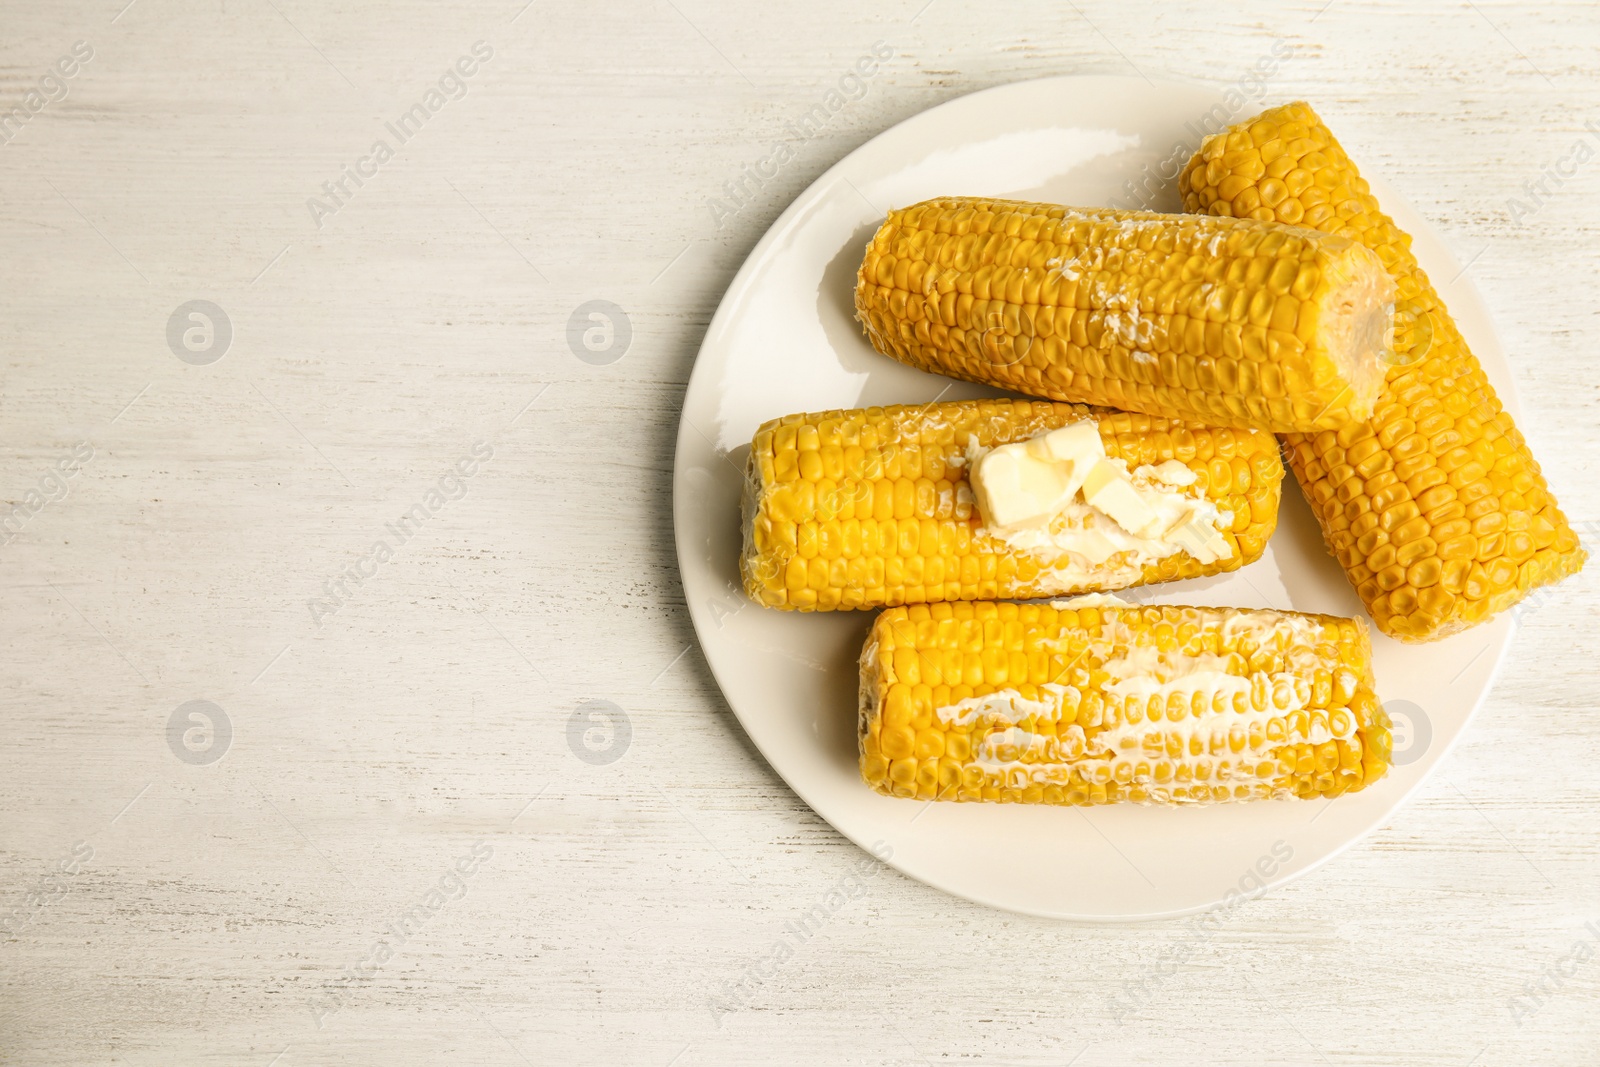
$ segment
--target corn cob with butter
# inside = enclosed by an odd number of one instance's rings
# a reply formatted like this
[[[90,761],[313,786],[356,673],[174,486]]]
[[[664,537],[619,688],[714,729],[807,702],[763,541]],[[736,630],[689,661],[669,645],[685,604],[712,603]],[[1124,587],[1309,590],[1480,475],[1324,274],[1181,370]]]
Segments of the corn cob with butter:
[[[1270,223],[970,198],[945,198],[891,212],[866,249],[855,289],[856,314],[876,350],[918,368],[1061,401],[1081,402],[1171,418],[1278,431],[1335,428],[1368,417],[1382,377],[1380,355],[1392,337],[1393,288],[1376,257],[1355,242]]]
[[[889,796],[934,800],[1093,805],[1125,801],[1176,804],[1271,798],[1331,797],[1363,788],[1384,775],[1390,762],[1389,721],[1374,693],[1366,625],[1355,619],[1259,610],[1121,605],[1112,598],[1089,597],[1054,604],[958,603],[899,607],[879,614],[861,655],[860,771],[868,786]]]
[[[805,611],[864,608],[935,601],[1041,597],[1209,575],[1237,568],[1258,558],[1275,526],[1283,468],[1271,435],[1043,401],[988,400],[831,411],[772,420],[756,432],[747,468],[741,572],[747,595],[764,606]],[[1059,470],[1064,480],[1044,487],[1054,498],[1033,514],[987,514],[1010,499],[1033,505],[1046,497],[1005,495],[1020,482],[1035,490]]]
[[[1308,104],[1297,103],[1270,110],[1208,138],[1179,177],[1186,210],[1291,223],[1358,241],[1375,251],[1398,285],[1400,328],[1384,387],[1370,419],[1338,429],[1286,437],[1289,460],[1322,526],[1324,537],[1381,630],[1402,640],[1430,640],[1460,631],[1514,605],[1532,589],[1577,572],[1586,557],[1523,439],[1410,248],[1411,240],[1382,210],[1342,148]]]

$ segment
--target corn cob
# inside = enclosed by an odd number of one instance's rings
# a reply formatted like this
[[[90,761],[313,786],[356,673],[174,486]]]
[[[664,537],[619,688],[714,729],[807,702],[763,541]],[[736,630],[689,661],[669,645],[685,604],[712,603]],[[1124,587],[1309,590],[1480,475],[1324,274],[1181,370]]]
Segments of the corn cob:
[[[1309,105],[1297,103],[1274,109],[1208,138],[1180,176],[1186,210],[1293,223],[1362,242],[1376,252],[1399,287],[1398,332],[1384,388],[1370,420],[1337,430],[1287,436],[1289,460],[1321,524],[1325,539],[1382,632],[1403,640],[1431,640],[1465,629],[1515,604],[1532,589],[1579,571],[1586,556],[1542,477],[1541,470],[1410,248],[1411,240],[1381,209],[1357,169]]]
[[[892,212],[867,247],[856,286],[856,314],[877,351],[915,367],[1056,400],[1089,403],[1165,417],[1278,431],[1335,428],[1368,416],[1383,373],[1379,356],[1390,339],[1392,288],[1375,256],[1355,243],[1270,223],[1205,221],[1178,215],[951,197]]]
[[[879,614],[861,656],[860,767],[864,781],[881,794],[922,799],[1088,805],[1125,801],[1172,804],[1270,798],[1333,796],[1360,789],[1383,776],[1391,760],[1390,722],[1374,694],[1367,629],[1358,619],[1222,608],[1083,605],[960,603],[901,607]]]
[[[1232,570],[1258,558],[1275,526],[1283,468],[1271,435],[1039,401],[992,400],[848,410],[791,416],[765,423],[755,435],[747,469],[741,571],[747,595],[767,607],[803,610],[853,609],[932,601],[1038,597],[1202,576]],[[1175,460],[1190,485],[1181,492],[1198,509],[1209,508],[1228,554],[1206,563],[1182,543],[1131,548],[1099,560],[1074,552],[1079,532],[1056,524],[1048,543],[1020,542],[985,526],[968,481],[973,456],[998,445],[1031,438],[1086,419],[1095,419],[1106,456],[1123,461],[1135,476]],[[1068,524],[1094,525],[1081,511]]]

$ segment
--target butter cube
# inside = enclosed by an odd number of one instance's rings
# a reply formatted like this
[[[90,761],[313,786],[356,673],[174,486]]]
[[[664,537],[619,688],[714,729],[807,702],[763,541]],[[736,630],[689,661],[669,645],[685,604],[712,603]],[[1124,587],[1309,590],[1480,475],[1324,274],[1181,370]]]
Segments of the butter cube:
[[[998,446],[978,459],[971,473],[971,484],[980,514],[986,526],[1000,530],[1045,525],[1075,498],[1088,472],[1105,456],[1096,421],[1083,420],[1027,440]]]
[[[1097,423],[1093,420],[1085,419],[1026,441],[1030,451],[1042,458],[1068,463],[1079,470],[1077,477],[1080,484],[1089,469],[1099,460],[1106,458]]]
[[[1139,535],[1157,520],[1157,516],[1141,497],[1124,471],[1108,460],[1100,460],[1089,472],[1082,487],[1085,502],[1104,513],[1129,533]]]

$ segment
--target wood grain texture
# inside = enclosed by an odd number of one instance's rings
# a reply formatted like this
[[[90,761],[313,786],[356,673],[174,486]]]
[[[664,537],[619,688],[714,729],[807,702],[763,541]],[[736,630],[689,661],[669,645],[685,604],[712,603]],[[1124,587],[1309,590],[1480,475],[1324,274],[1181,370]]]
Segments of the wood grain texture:
[[[1600,16],[1590,4],[1323,2],[1229,5],[958,3],[740,5],[724,0],[588,3],[253,0],[0,3],[0,113],[82,39],[95,55],[0,153],[0,493],[10,509],[82,441],[94,454],[0,551],[6,655],[0,669],[0,919],[0,1062],[26,1064],[935,1064],[1593,1064],[1600,1061],[1600,961],[1573,962],[1570,948],[1599,920],[1600,584],[1593,566],[1530,611],[1488,707],[1416,800],[1360,847],[1218,923],[1085,928],[989,912],[881,869],[779,968],[758,967],[775,938],[857,865],[862,854],[809,811],[751,749],[696,651],[677,576],[668,506],[677,411],[701,336],[733,272],[783,206],[839,156],[900,119],[974,89],[1044,74],[1112,73],[1233,83],[1280,38],[1294,46],[1267,95],[1313,100],[1354,156],[1434,220],[1483,293],[1514,359],[1528,435],[1572,518],[1600,521],[1596,372],[1587,331],[1599,327],[1600,163],[1586,163],[1526,217],[1507,205],[1600,119]],[[494,56],[320,228],[305,204],[481,39]],[[320,621],[307,605],[481,440],[494,448],[452,499]],[[206,367],[179,361],[165,340],[173,309],[194,298],[219,303],[234,327],[227,355]],[[625,308],[634,334],[622,360],[595,367],[569,350],[568,316],[592,298]],[[210,765],[181,761],[168,743],[168,717],[195,698],[216,702],[233,727],[227,755]],[[784,131],[877,40],[897,56],[817,137]],[[624,709],[632,738],[614,763],[585,763],[568,743],[573,710],[593,699]],[[706,201],[788,136],[795,158],[720,227]],[[393,957],[340,985],[388,937]],[[469,876],[451,874],[475,846],[493,849]],[[1511,999],[1550,973],[1541,1003]],[[435,886],[451,899],[407,920]]]

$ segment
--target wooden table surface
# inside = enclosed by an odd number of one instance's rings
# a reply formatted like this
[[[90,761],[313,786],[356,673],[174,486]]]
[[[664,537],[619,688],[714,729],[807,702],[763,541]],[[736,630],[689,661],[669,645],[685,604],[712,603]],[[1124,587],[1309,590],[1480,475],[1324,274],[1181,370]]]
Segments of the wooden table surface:
[[[897,121],[974,89],[1047,74],[1110,73],[1232,84],[1279,48],[1264,100],[1312,99],[1354,155],[1431,218],[1484,294],[1514,361],[1526,432],[1573,521],[1599,520],[1595,291],[1600,240],[1600,14],[1581,3],[979,4],[945,0],[744,5],[729,0],[400,2],[277,0],[8,1],[0,6],[0,472],[5,724],[0,745],[0,1062],[26,1064],[1070,1064],[1592,1065],[1600,1061],[1600,635],[1596,567],[1538,601],[1470,735],[1390,824],[1331,864],[1216,921],[1085,927],[995,913],[882,869],[790,958],[769,967],[770,945],[863,858],[786,787],[747,742],[698,653],[677,575],[669,507],[677,413],[703,331],[734,271],[782,207],[840,156]],[[878,41],[894,56],[819,129],[793,126]],[[619,307],[605,363],[568,334],[591,300]],[[586,701],[621,709],[586,745]],[[742,177],[786,146],[775,177]]]

